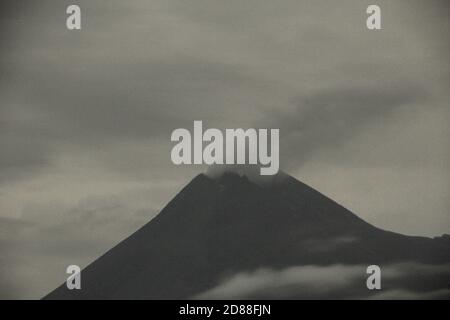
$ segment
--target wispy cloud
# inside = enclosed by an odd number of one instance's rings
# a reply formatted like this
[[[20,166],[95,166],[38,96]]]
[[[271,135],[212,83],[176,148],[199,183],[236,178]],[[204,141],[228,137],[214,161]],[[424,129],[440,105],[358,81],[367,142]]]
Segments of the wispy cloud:
[[[340,265],[320,266],[316,265],[296,266],[278,270],[263,268],[254,271],[238,273],[230,277],[215,287],[194,297],[196,299],[281,299],[285,298],[306,299],[423,299],[446,298],[450,297],[446,281],[450,274],[450,265],[425,265],[414,263],[405,263],[382,266],[381,278],[382,290],[369,290],[366,286],[367,275],[366,270],[367,266],[359,265]],[[417,279],[422,277],[425,282]]]

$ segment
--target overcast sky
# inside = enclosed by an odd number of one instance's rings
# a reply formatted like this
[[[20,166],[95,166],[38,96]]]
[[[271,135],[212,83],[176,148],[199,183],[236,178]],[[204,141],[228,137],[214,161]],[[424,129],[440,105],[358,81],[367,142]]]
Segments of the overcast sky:
[[[0,7],[0,278],[0,297],[39,298],[65,279],[65,269],[68,264],[85,265],[148,221],[193,177],[206,168],[172,165],[170,133],[176,128],[192,128],[194,120],[202,120],[204,127],[231,128],[280,128],[280,165],[283,170],[325,194],[376,226],[405,234],[431,236],[450,232],[449,74],[449,6],[447,1],[263,1],[259,0],[195,1],[129,1],[3,1]],[[68,31],[65,26],[66,6],[77,3],[82,7],[82,31]],[[373,3],[379,4],[382,11],[382,31],[366,30],[366,7]]]

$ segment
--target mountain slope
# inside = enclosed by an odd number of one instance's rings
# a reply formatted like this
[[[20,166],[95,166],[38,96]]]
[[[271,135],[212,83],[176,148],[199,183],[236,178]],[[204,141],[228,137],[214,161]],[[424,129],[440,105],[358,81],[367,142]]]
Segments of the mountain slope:
[[[368,264],[392,263],[410,261],[431,264],[441,264],[450,261],[450,247],[448,242],[419,237],[409,237],[377,229],[330,199],[304,184],[289,176],[281,173],[269,182],[258,184],[234,173],[226,173],[215,179],[202,174],[193,179],[154,219],[92,263],[82,271],[82,290],[68,290],[64,284],[49,294],[46,299],[176,299],[192,297],[212,288],[229,275],[248,270],[255,270],[262,267],[278,269],[299,265]]]

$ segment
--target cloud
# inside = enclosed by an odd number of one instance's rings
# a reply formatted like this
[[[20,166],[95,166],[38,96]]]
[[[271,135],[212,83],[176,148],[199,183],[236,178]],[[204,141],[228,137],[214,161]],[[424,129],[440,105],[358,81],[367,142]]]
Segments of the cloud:
[[[277,121],[282,133],[283,146],[280,150],[284,150],[283,159],[288,159],[296,165],[300,165],[313,156],[317,150],[331,148],[338,148],[342,142],[346,142],[359,134],[374,122],[385,122],[400,112],[400,108],[405,108],[418,103],[424,99],[425,94],[418,88],[413,85],[393,88],[387,85],[383,88],[378,87],[360,87],[325,90],[310,96],[301,97],[295,109],[289,112],[280,114]],[[410,111],[406,108],[406,112]]]
[[[91,196],[81,200],[72,206],[57,202],[35,203],[25,208],[21,219],[6,218],[0,218],[0,249],[2,253],[0,260],[1,275],[0,280],[0,298],[16,299],[25,298],[40,298],[49,292],[64,281],[66,277],[65,270],[68,265],[75,264],[84,267],[149,221],[156,215],[158,209],[149,194],[153,189],[148,188],[137,188],[116,195],[96,196]]]
[[[203,1],[196,1],[187,6],[181,1],[155,1],[150,8],[145,1],[134,1],[126,6],[115,0],[107,7],[86,1],[80,1],[85,24],[82,32],[68,32],[64,27],[66,0],[56,4],[43,0],[38,11],[35,6],[8,2],[8,10],[11,14],[4,29],[19,30],[8,38],[8,46],[1,58],[8,71],[2,80],[0,88],[4,100],[0,108],[2,119],[0,147],[6,154],[0,162],[0,181],[14,181],[50,169],[58,157],[74,150],[96,156],[99,150],[113,154],[117,144],[133,143],[143,148],[162,149],[170,144],[167,138],[174,128],[190,126],[193,119],[202,119],[211,127],[261,126],[269,117],[277,120],[270,123],[280,128],[283,136],[282,165],[293,169],[309,159],[313,162],[315,151],[334,148],[363,131],[372,121],[386,121],[399,106],[416,101],[442,85],[421,80],[421,75],[437,80],[436,69],[441,70],[438,58],[426,71],[411,52],[423,50],[422,42],[407,33],[399,38],[411,40],[407,47],[386,45],[399,42],[397,33],[383,33],[369,38],[365,31],[355,27],[360,21],[358,12],[365,7],[348,2],[340,5],[347,11],[346,24],[324,1],[309,5],[286,0],[283,5],[263,4],[253,1],[212,5]],[[166,162],[168,157],[158,156],[153,167]],[[396,12],[403,10],[401,5],[391,5],[390,10]],[[314,15],[320,15],[327,24],[318,23]],[[151,170],[150,166],[141,166],[134,171]],[[396,24],[396,30],[404,30],[407,26]],[[351,25],[353,29],[352,38],[346,34]],[[440,51],[427,45],[433,53]],[[111,160],[102,159],[107,167]],[[120,155],[124,161],[130,158],[126,155]],[[343,29],[335,28],[341,22]],[[162,170],[170,172],[164,164]]]
[[[238,273],[218,286],[196,296],[195,298],[202,299],[250,299],[254,298],[279,299],[296,297],[299,293],[304,292],[303,297],[309,297],[313,298],[322,295],[331,294],[336,291],[341,290],[347,287],[349,282],[354,281],[363,274],[364,270],[361,266],[351,266],[336,265],[332,266],[296,266],[280,270],[260,269],[246,273]]]
[[[414,263],[404,263],[381,266],[382,290],[368,290],[366,286],[367,275],[366,270],[367,266],[359,265],[340,265],[320,266],[316,265],[296,266],[278,270],[262,268],[253,271],[237,273],[222,282],[217,286],[193,297],[195,299],[338,299],[423,299],[446,298],[450,297],[446,281],[449,275],[450,265],[425,265]],[[418,280],[417,277],[422,277],[424,281]]]

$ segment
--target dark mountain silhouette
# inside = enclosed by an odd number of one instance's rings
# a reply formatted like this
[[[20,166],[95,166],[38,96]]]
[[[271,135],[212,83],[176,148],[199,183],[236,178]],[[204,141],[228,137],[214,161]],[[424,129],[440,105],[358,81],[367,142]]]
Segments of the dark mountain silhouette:
[[[325,196],[288,175],[281,173],[263,184],[254,183],[246,177],[233,173],[226,173],[216,178],[211,178],[203,174],[197,176],[151,221],[85,268],[82,272],[82,290],[67,290],[65,283],[44,298],[49,299],[180,299],[193,297],[214,287],[228,276],[241,271],[254,270],[262,267],[277,270],[291,266],[308,265],[324,266],[337,264],[348,265],[390,264],[400,262],[412,262],[435,265],[450,262],[450,241],[445,237],[437,239],[406,236],[376,228]],[[448,287],[442,278],[432,280],[439,286]],[[292,294],[292,298],[301,297],[305,295]]]

